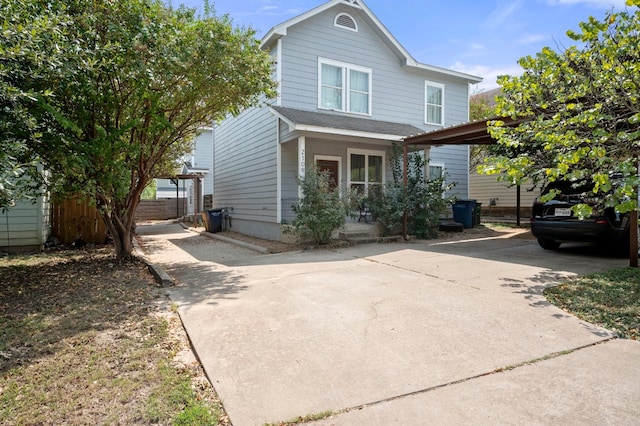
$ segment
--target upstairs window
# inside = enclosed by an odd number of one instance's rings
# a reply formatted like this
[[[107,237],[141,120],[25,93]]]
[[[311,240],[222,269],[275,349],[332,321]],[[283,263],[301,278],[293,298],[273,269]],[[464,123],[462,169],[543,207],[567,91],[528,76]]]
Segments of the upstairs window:
[[[425,123],[442,126],[444,125],[444,86],[443,84],[426,81],[425,84]]]
[[[320,59],[319,64],[319,108],[369,115],[371,114],[371,85],[372,71],[366,68],[324,59]]]
[[[354,18],[349,15],[345,13],[342,13],[337,15],[334,21],[334,26],[340,28],[356,32],[358,31],[356,22]]]

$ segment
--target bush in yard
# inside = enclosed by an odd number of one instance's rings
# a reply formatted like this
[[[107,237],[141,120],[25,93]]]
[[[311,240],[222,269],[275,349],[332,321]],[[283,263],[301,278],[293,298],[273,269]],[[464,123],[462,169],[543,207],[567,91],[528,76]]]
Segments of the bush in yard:
[[[444,192],[452,187],[455,183],[445,186],[445,176],[435,179],[425,179],[425,168],[427,161],[422,155],[412,154],[409,159],[408,177],[406,189],[403,181],[402,160],[400,147],[396,145],[393,150],[391,161],[393,181],[385,185],[378,190],[370,192],[366,202],[379,226],[383,236],[396,235],[402,231],[402,223],[405,211],[407,213],[408,227],[408,232],[418,238],[428,239],[436,237],[439,226],[440,217],[452,200],[443,196]]]
[[[341,198],[339,191],[331,189],[328,171],[321,171],[314,169],[305,174],[304,179],[298,181],[302,188],[303,195],[297,206],[291,206],[297,217],[292,221],[293,232],[303,239],[310,239],[316,244],[323,245],[329,242],[333,232],[343,228],[350,211],[350,197]]]

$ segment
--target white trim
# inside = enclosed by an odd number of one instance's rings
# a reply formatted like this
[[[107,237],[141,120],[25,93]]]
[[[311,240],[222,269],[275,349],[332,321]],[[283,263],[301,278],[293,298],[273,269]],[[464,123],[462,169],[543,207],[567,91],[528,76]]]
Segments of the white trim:
[[[383,41],[398,57],[404,66],[411,67],[448,76],[465,80],[468,82],[475,83],[481,82],[483,79],[477,76],[417,62],[364,3],[360,2],[354,2],[350,0],[331,0],[319,6],[300,15],[271,28],[263,38],[259,47],[264,48],[272,43],[279,38],[287,35],[287,29],[292,26],[321,13],[337,5],[343,5],[352,7],[363,12],[358,15],[365,19],[368,19],[373,31],[377,33]]]
[[[318,57],[318,100],[317,98],[318,109],[325,110],[343,112],[357,115],[368,116],[372,116],[373,82],[373,70],[370,68],[326,58]],[[327,65],[341,68],[342,72],[342,104],[340,109],[334,108],[328,108],[322,105],[322,65]],[[351,110],[350,99],[351,90],[350,77],[350,71],[357,71],[368,75],[368,112],[365,113]]]
[[[282,101],[282,39],[278,39],[276,47],[276,74],[277,92],[276,105],[281,105]]]
[[[350,192],[352,183],[351,178],[351,154],[361,155],[365,155],[367,158],[367,166],[368,164],[368,156],[382,156],[382,178],[380,183],[381,185],[385,184],[386,180],[386,171],[387,167],[386,160],[386,151],[382,150],[369,150],[353,148],[347,148],[347,180],[346,189]],[[369,184],[368,179],[368,166],[365,169],[365,191],[368,191]]]
[[[356,20],[350,14],[341,12],[339,13],[338,13],[334,19],[334,27],[354,32],[358,32],[358,25]],[[344,16],[348,18],[352,21],[355,28],[353,28],[339,24],[338,23],[338,19],[342,16]]]
[[[280,119],[276,118],[276,168],[277,166],[276,175],[276,195],[277,199],[276,208],[276,223],[280,224],[282,221],[282,149],[280,141]]]
[[[445,119],[445,85],[441,83],[425,80],[424,93],[424,120],[425,124],[440,126],[444,127]],[[441,91],[442,102],[440,106],[441,108],[441,122],[437,123],[428,121],[428,103],[427,105],[428,97],[428,88],[430,87],[439,88]]]
[[[429,181],[430,179],[429,167],[440,167],[441,169],[441,177],[445,177],[446,173],[446,167],[444,162],[434,162],[428,161],[426,164],[425,176],[425,180]],[[446,187],[446,181],[443,181],[443,189]],[[445,193],[443,190],[442,195],[442,199],[443,198],[445,197]]]
[[[336,184],[341,195],[342,193],[342,184],[343,180],[342,161],[343,158],[340,156],[335,156],[323,155],[315,154],[313,160],[314,166],[316,165],[318,160],[334,161],[338,162],[338,181]]]
[[[306,171],[306,140],[305,136],[298,136],[298,154],[297,159],[298,163],[297,170],[298,178],[303,181]],[[302,186],[298,184],[298,197],[300,200],[303,196]]]
[[[340,136],[348,136],[352,137],[391,141],[397,141],[404,140],[406,135],[385,134],[351,130],[302,124],[298,124],[283,115],[274,109],[270,111],[277,117],[287,124],[290,132],[298,131],[301,132],[308,132]]]

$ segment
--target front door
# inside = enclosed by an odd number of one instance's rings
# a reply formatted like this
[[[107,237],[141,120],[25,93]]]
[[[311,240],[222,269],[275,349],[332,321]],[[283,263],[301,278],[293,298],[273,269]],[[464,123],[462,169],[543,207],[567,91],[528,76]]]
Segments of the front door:
[[[329,184],[332,191],[335,190],[338,185],[339,181],[339,162],[334,160],[320,159],[316,160],[318,171],[328,171],[330,180]]]

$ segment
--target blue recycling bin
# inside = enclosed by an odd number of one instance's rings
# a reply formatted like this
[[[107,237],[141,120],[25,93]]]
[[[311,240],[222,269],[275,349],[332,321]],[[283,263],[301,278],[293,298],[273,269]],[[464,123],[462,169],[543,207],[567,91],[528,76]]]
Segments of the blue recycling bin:
[[[474,224],[476,200],[457,200],[453,205],[453,216],[455,221],[462,224],[464,228],[472,228]]]

